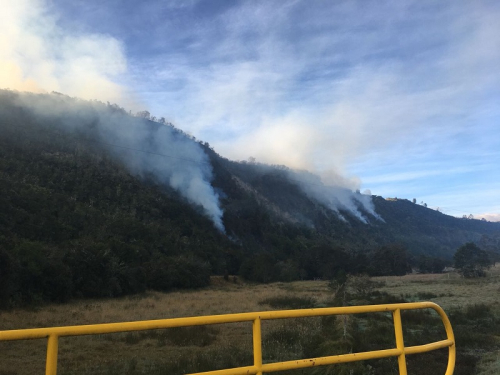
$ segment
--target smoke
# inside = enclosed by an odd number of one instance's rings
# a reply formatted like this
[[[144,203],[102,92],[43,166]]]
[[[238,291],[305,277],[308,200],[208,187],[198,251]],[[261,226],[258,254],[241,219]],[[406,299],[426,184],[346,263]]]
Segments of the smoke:
[[[494,222],[500,222],[500,214],[490,213],[483,213],[481,214],[475,215],[477,219],[483,219],[487,221]]]
[[[39,93],[56,91],[81,98],[116,102],[129,107],[138,107],[127,88],[117,82],[122,81],[128,68],[122,43],[111,36],[65,29],[46,0],[3,0],[0,16],[0,88]],[[207,157],[199,145],[170,127],[153,124],[116,112],[109,111],[102,103],[92,103],[53,97],[21,95],[20,100],[38,116],[62,121],[67,129],[85,133],[89,124],[95,127],[93,136],[100,141],[129,148],[110,148],[109,152],[117,157],[136,174],[141,176],[152,175],[162,183],[170,186],[178,191],[193,204],[201,205],[219,230],[224,231],[222,215],[217,196],[210,184],[212,173]],[[142,153],[131,149],[146,150],[150,153]],[[170,155],[169,158],[152,153]]]
[[[50,95],[18,94],[11,92],[7,94],[16,97],[18,105],[30,110],[41,124],[52,124],[77,135],[78,139],[90,141],[103,148],[121,162],[135,175],[145,178],[154,178],[157,182],[171,187],[177,191],[191,203],[202,207],[204,212],[213,222],[216,228],[224,232],[222,217],[223,213],[219,205],[219,197],[210,184],[212,177],[211,163],[199,144],[174,127],[127,115],[124,110],[115,105],[106,105],[100,102],[90,102],[55,94]]]
[[[110,140],[115,144],[123,145],[135,150],[130,150],[119,148],[109,149],[115,154],[136,174],[144,176],[149,174],[154,176],[162,183],[170,186],[179,192],[193,204],[202,206],[206,214],[213,222],[216,228],[223,232],[222,213],[217,195],[210,184],[212,177],[212,170],[207,156],[199,145],[184,134],[169,125],[149,124],[144,120],[140,120],[127,116],[117,116],[112,114],[100,117],[100,139],[105,141]],[[137,149],[147,150],[148,153],[134,151]]]
[[[117,83],[126,71],[127,65],[122,44],[112,36],[79,32],[62,27],[50,4],[44,0],[3,0],[0,15],[0,88],[7,88],[21,91],[40,92],[56,91],[87,99],[107,100],[120,103],[129,107],[134,103],[125,87]]]
[[[242,162],[259,174],[277,175],[287,180],[298,187],[307,197],[325,206],[336,213],[341,220],[348,221],[344,215],[348,213],[364,223],[369,224],[369,215],[383,222],[383,218],[376,213],[372,200],[371,194],[367,194],[366,190],[362,195],[359,191],[359,179],[355,178],[347,178],[338,173],[331,171],[321,176],[306,170],[294,169],[289,168],[283,165],[272,165],[256,162],[252,159],[249,163]]]
[[[340,218],[346,220],[340,211],[347,211],[363,222],[368,223],[369,221],[365,215],[367,213],[378,219],[383,220],[376,212],[370,195],[360,194],[359,191],[354,192],[351,188],[357,182],[345,178],[331,171],[326,178],[322,178],[316,175],[306,171],[298,171],[288,170],[288,177],[298,185],[309,197],[318,201],[337,213]],[[324,179],[329,184],[324,183]]]
[[[314,121],[308,121],[300,116],[292,116],[274,124],[270,123],[261,127],[245,138],[236,141],[234,149],[228,153],[233,155],[239,153],[255,156],[264,163],[283,164],[291,168],[295,172],[290,172],[290,179],[296,182],[303,192],[313,199],[322,203],[334,211],[342,218],[341,210],[348,211],[363,222],[369,223],[363,211],[378,219],[382,219],[375,211],[370,194],[360,194],[354,193],[361,188],[361,180],[354,176],[347,176],[342,167],[345,163],[344,157],[353,151],[355,140],[357,136],[355,126],[351,126],[345,131],[340,132],[324,131],[331,126],[325,123],[326,119]],[[321,123],[323,121],[324,126],[310,125]],[[229,150],[224,145],[221,150]],[[305,172],[307,170],[315,173]]]

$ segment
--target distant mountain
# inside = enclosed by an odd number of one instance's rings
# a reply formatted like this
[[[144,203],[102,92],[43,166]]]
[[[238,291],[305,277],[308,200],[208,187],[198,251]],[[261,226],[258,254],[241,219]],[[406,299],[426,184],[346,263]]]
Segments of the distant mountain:
[[[207,143],[198,141],[161,119],[153,119],[146,111],[134,116],[114,104],[84,101],[59,94],[31,94],[0,90],[0,301],[8,305],[50,300],[62,301],[74,297],[114,296],[138,292],[149,288],[163,290],[206,285],[211,274],[238,274],[255,281],[264,281],[339,277],[343,274],[366,272],[372,274],[402,273],[428,259],[449,261],[458,247],[468,241],[476,242],[492,253],[500,253],[500,224],[452,217],[406,200],[389,200],[376,196],[366,196],[339,186],[325,187],[319,178],[308,172],[291,170],[286,167],[231,161],[220,156]]]

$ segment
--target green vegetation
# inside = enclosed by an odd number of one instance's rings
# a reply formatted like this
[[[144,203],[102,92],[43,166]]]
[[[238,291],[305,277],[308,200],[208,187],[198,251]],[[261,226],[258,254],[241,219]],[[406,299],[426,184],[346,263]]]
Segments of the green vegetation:
[[[217,230],[202,208],[192,203],[152,173],[138,172],[123,162],[123,154],[137,162],[148,162],[156,150],[151,145],[159,126],[169,126],[130,116],[117,105],[83,101],[59,95],[23,94],[2,90],[0,98],[0,307],[37,305],[44,302],[63,302],[76,298],[113,297],[141,293],[147,290],[167,291],[185,288],[198,288],[208,285],[210,275],[238,275],[247,280],[261,282],[340,279],[347,274],[403,275],[413,267],[425,271],[440,272],[445,263],[451,264],[453,252],[463,243],[473,241],[483,244],[490,255],[499,256],[500,224],[451,217],[405,200],[387,201],[381,197],[372,197],[376,211],[384,220],[379,220],[365,213],[370,223],[364,223],[348,211],[340,210],[341,216],[305,193],[286,173],[286,167],[228,161],[213,151],[207,143],[190,141],[205,152],[211,162],[212,186],[219,194],[226,234]],[[147,134],[140,150],[130,150],[116,144],[99,141],[98,135],[106,130],[101,119],[113,118],[124,131],[135,126]],[[186,139],[187,135],[178,129],[172,128],[174,139]],[[43,104],[43,111],[33,109],[33,101]],[[164,157],[160,163],[176,163],[175,159]]]
[[[455,267],[461,275],[467,278],[478,277],[484,277],[486,274],[485,269],[489,268],[492,264],[487,252],[481,250],[478,246],[473,243],[466,243],[458,249],[454,256]]]

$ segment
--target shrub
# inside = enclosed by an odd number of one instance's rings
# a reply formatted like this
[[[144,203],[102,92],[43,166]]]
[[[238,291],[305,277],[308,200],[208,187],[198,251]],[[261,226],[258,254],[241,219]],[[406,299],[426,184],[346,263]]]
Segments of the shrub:
[[[147,272],[147,286],[153,290],[167,291],[173,288],[195,288],[209,285],[211,269],[209,264],[193,256],[189,257],[160,257],[145,265]]]
[[[488,253],[480,249],[478,246],[471,242],[469,242],[460,247],[454,255],[455,267],[461,275],[467,278],[482,277],[486,276],[485,270],[491,266],[491,261],[489,258]]]

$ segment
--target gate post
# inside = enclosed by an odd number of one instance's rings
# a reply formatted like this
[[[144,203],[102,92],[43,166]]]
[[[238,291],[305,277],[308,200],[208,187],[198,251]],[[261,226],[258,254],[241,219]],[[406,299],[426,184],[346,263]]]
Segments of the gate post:
[[[48,336],[47,350],[46,371],[46,375],[57,375],[57,368],[58,346],[58,335],[52,334]]]
[[[253,322],[253,341],[254,361],[254,365],[257,370],[256,375],[262,375],[262,352],[261,329],[261,320],[258,316]]]
[[[394,323],[396,342],[396,346],[399,351],[400,349],[400,353],[398,359],[399,371],[400,375],[407,375],[407,371],[405,354],[404,347],[404,341],[402,327],[401,315],[401,311],[399,308],[395,310],[394,309],[393,314]]]

